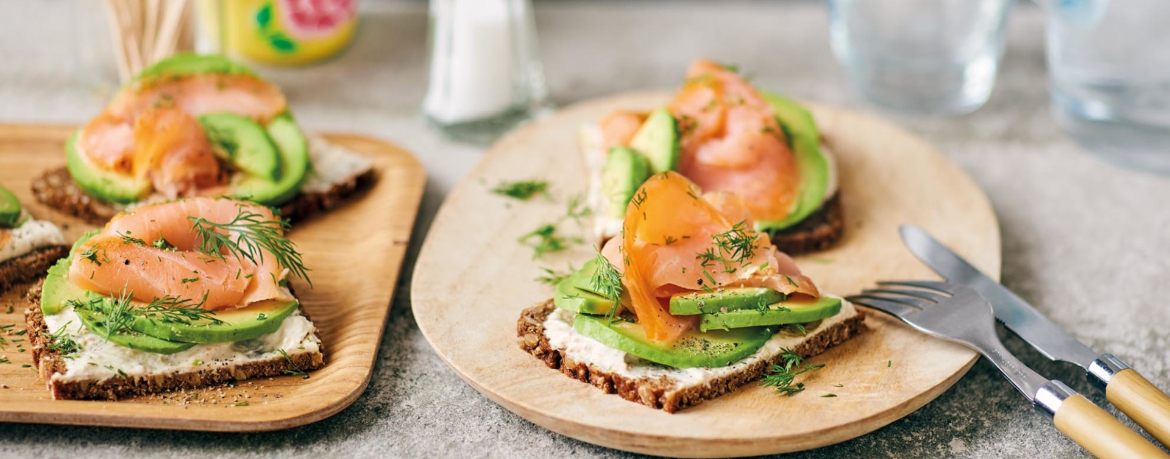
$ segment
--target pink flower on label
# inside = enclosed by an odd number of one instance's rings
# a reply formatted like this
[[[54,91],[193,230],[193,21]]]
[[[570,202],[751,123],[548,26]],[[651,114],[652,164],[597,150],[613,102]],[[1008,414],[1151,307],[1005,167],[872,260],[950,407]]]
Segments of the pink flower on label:
[[[353,18],[356,14],[357,0],[278,0],[284,23],[288,29],[289,34],[297,38],[308,38],[328,35]]]

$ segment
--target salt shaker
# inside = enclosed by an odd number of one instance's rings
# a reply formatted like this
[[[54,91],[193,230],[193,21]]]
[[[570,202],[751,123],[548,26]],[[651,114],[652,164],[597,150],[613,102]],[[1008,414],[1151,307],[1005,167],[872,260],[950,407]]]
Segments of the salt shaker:
[[[537,54],[537,44],[531,0],[431,0],[429,38],[430,73],[429,82],[422,109],[424,117],[433,125],[453,138],[478,143],[490,142],[502,132],[538,114],[545,106],[547,94],[541,67]]]

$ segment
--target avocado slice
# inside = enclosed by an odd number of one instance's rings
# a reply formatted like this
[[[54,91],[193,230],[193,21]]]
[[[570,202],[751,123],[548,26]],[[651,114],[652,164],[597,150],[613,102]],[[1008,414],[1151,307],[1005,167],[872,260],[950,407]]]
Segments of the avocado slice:
[[[59,314],[68,300],[78,300],[84,302],[101,296],[81,289],[68,281],[67,274],[71,259],[67,257],[59,260],[49,269],[48,274],[42,286],[41,307],[43,315]],[[107,339],[116,344],[129,348],[158,354],[171,354],[188,349],[195,344],[174,342],[150,336],[134,331],[110,334]],[[82,308],[74,308],[84,326],[99,336],[106,337],[107,333],[104,323],[104,315],[100,312]]]
[[[767,288],[745,288],[720,289],[712,292],[701,291],[674,295],[670,301],[670,313],[677,315],[689,315],[718,313],[742,309],[751,309],[757,312],[760,307],[780,302],[785,300],[786,294]]]
[[[233,61],[222,55],[210,54],[180,53],[162,60],[148,67],[135,76],[135,81],[144,79],[167,76],[179,76],[214,73],[221,74],[233,74],[256,75],[250,68]]]
[[[264,205],[277,206],[289,201],[299,192],[301,185],[306,177],[310,164],[308,145],[303,133],[293,120],[290,114],[286,112],[273,119],[266,128],[269,137],[275,144],[280,154],[280,172],[277,179],[273,180],[263,177],[243,174],[232,185],[231,197],[249,199]]]
[[[613,306],[613,302],[607,298],[592,292],[580,289],[574,286],[574,281],[571,277],[562,281],[557,285],[554,297],[554,305],[559,308],[583,314],[604,315],[608,313]]]
[[[606,213],[615,218],[622,218],[625,214],[627,206],[637,190],[646,179],[651,176],[650,165],[646,157],[633,149],[624,147],[614,147],[609,151],[601,173],[601,192],[610,201]]]
[[[776,332],[776,328],[766,327],[742,328],[731,330],[717,330],[706,332],[689,331],[674,342],[665,343],[648,340],[642,326],[627,320],[577,314],[573,324],[575,330],[608,346],[628,353],[649,361],[676,368],[713,367],[728,366],[752,354],[766,343]]]
[[[136,202],[147,195],[151,190],[151,182],[144,177],[138,178],[131,175],[105,170],[91,164],[77,148],[77,143],[81,130],[79,129],[66,142],[66,151],[67,167],[72,178],[86,192],[104,201],[122,204],[130,204]]]
[[[22,206],[18,197],[7,188],[0,186],[0,227],[9,228],[13,228],[17,226],[20,221],[22,213]]]
[[[582,267],[570,275],[568,279],[573,287],[580,290],[598,295],[600,295],[604,292],[598,292],[592,284],[591,280],[597,268],[597,263],[595,258],[583,263]]]
[[[249,117],[229,112],[217,112],[199,116],[198,120],[202,126],[217,155],[238,169],[251,175],[267,179],[274,182],[279,180],[281,172],[281,156],[264,127]]]
[[[649,162],[652,175],[677,169],[680,153],[679,132],[677,122],[667,108],[659,108],[651,113],[629,143],[629,147],[645,156]]]
[[[106,318],[101,312],[82,308],[74,308],[84,326],[96,334],[118,345],[132,349],[159,354],[172,354],[189,349],[195,345],[194,343],[183,343],[170,341],[147,335],[134,331],[124,331],[107,335],[104,322]]]
[[[280,301],[264,301],[239,309],[218,311],[213,315],[219,322],[200,320],[185,322],[171,321],[157,317],[139,317],[131,324],[131,328],[144,334],[172,341],[190,343],[211,343],[244,341],[275,332],[280,328],[286,318],[297,310],[299,303],[295,301],[284,302]]]
[[[778,122],[784,127],[794,154],[800,174],[798,197],[791,212],[785,218],[772,220],[758,220],[755,225],[757,230],[772,233],[783,230],[799,223],[818,209],[824,201],[829,179],[829,162],[820,148],[820,135],[811,113],[798,103],[780,95],[761,92],[761,96],[769,103],[776,115]]]
[[[812,322],[834,316],[841,311],[841,299],[833,297],[821,297],[814,300],[790,300],[770,305],[765,309],[741,309],[701,315],[700,324],[700,331],[736,329],[751,327],[769,326]]]

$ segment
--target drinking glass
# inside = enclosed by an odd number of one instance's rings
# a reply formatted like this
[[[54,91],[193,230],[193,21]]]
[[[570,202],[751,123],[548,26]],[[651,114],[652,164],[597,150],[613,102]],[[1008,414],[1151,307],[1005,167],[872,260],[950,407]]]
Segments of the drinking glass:
[[[1002,53],[1007,19],[1013,0],[827,0],[831,44],[836,57],[845,67],[852,86],[869,101],[883,107],[909,112],[939,114],[960,114],[974,111],[986,102],[994,86],[999,60]]]
[[[1047,9],[1047,55],[1051,109],[1059,124],[1081,144],[1105,159],[1133,167],[1165,174],[1170,172],[1170,30],[1165,23],[1170,17],[1170,0],[1060,0],[1039,2]]]

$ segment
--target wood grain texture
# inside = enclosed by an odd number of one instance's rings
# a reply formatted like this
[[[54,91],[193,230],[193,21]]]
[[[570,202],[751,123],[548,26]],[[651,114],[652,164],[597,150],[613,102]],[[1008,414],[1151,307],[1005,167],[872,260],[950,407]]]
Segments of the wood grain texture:
[[[1106,388],[1106,394],[1108,401],[1117,407],[1152,435],[1165,445],[1170,445],[1170,397],[1133,369],[1124,369],[1113,376]]]
[[[466,382],[497,403],[543,427],[580,440],[623,450],[660,455],[702,457],[755,455],[803,450],[836,443],[868,433],[912,412],[942,393],[961,377],[976,359],[976,354],[960,346],[929,338],[875,311],[865,320],[872,330],[811,360],[828,365],[803,380],[809,389],[793,398],[780,397],[765,388],[751,386],[673,415],[635,404],[568,378],[522,351],[516,343],[515,323],[522,309],[552,296],[553,289],[534,280],[545,266],[563,270],[569,262],[578,266],[593,255],[584,245],[534,261],[531,250],[516,243],[518,237],[564,214],[566,197],[586,190],[586,177],[576,149],[577,128],[617,108],[647,110],[666,102],[669,93],[639,93],[581,103],[519,129],[501,139],[450,196],[437,215],[416,266],[412,287],[412,305],[418,325],[435,350]],[[918,223],[994,278],[1000,275],[1000,246],[996,218],[985,196],[972,180],[931,146],[899,129],[861,115],[813,105],[827,145],[838,157],[846,227],[844,237],[834,249],[797,258],[801,267],[826,292],[850,295],[880,279],[936,278],[902,247],[896,227],[903,223]],[[501,180],[544,178],[553,182],[555,200],[536,198],[523,204],[488,192]],[[567,220],[560,226],[570,234],[587,232]]]
[[[30,365],[31,351],[19,352],[19,336],[3,335],[10,342],[0,353],[12,362],[0,366],[0,421],[236,432],[275,430],[310,423],[333,415],[356,400],[368,383],[425,182],[425,173],[420,163],[401,147],[367,137],[336,134],[325,137],[371,158],[378,177],[373,187],[337,209],[298,224],[289,235],[301,251],[314,285],[312,289],[300,278],[293,281],[298,296],[319,331],[329,363],[306,379],[295,376],[268,378],[238,385],[113,402],[93,401],[54,401]],[[62,165],[64,140],[75,128],[62,126],[0,125],[0,182],[17,194],[32,215],[61,224],[70,240],[95,227],[41,205],[32,198],[28,184],[45,169]],[[0,325],[17,324],[15,330],[22,329],[26,285],[0,295]],[[233,406],[236,399],[248,401],[248,406]],[[201,394],[192,400],[191,393]]]
[[[1076,394],[1063,401],[1054,418],[1056,428],[1097,457],[1103,459],[1147,459],[1170,458],[1160,449],[1081,395]]]

